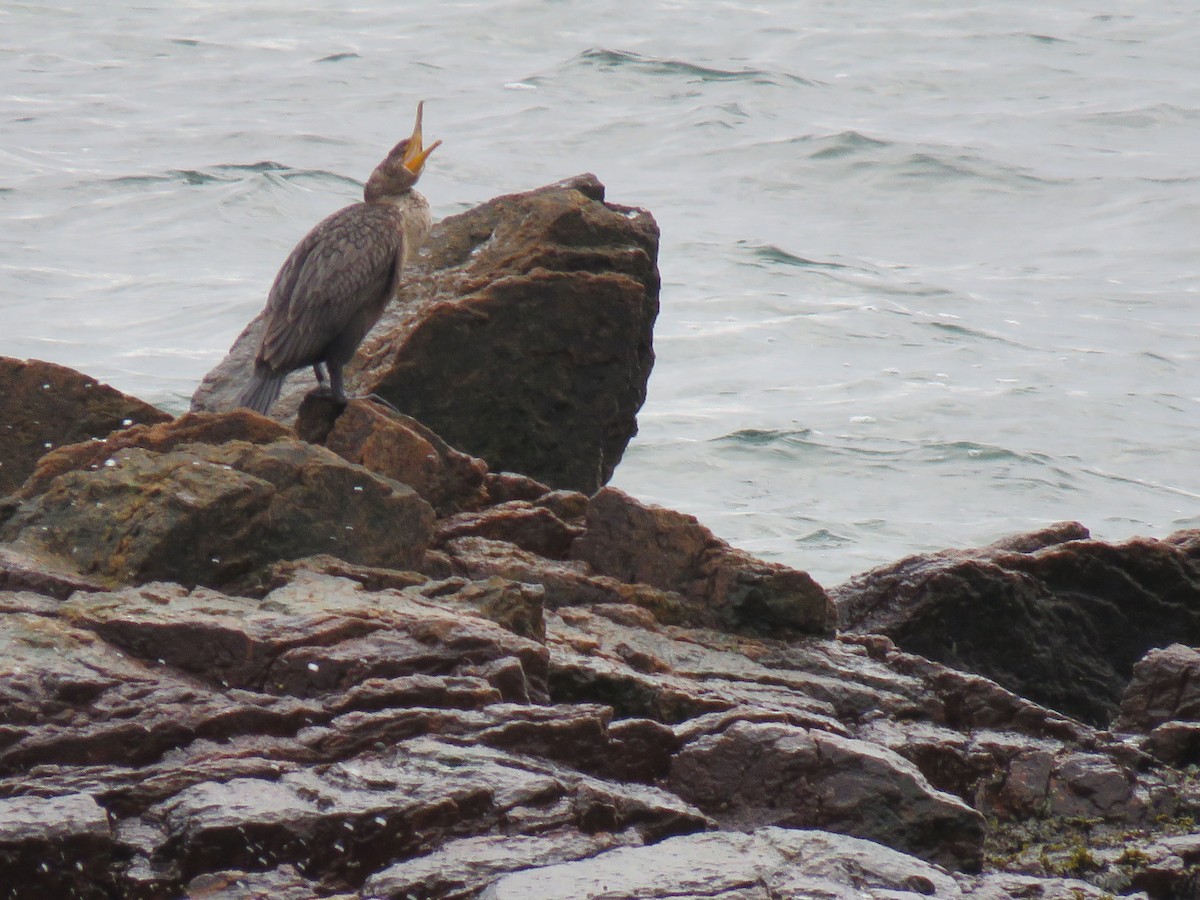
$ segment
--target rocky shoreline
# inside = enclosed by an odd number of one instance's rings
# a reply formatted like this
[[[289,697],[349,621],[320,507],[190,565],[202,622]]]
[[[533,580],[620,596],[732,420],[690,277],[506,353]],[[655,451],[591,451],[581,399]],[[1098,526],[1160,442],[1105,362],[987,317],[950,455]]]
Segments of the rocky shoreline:
[[[902,898],[1200,897],[1200,531],[1107,545],[1071,522],[984,548],[911,557],[825,589],[803,572],[759,560],[726,544],[693,518],[604,487],[634,431],[653,359],[651,334],[658,301],[657,231],[650,213],[605,203],[601,184],[587,176],[495,201],[439,223],[407,289],[409,303],[378,326],[348,376],[351,391],[380,394],[406,415],[362,399],[335,410],[297,376],[274,421],[231,406],[255,325],[197,391],[193,412],[174,418],[58,365],[0,360],[0,667],[0,896],[108,898]]]

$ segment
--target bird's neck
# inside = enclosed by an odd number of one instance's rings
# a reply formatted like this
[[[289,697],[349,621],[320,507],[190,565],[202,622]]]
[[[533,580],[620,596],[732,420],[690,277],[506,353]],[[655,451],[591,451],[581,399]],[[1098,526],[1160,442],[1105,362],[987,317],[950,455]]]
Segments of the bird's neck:
[[[382,189],[374,188],[369,182],[364,190],[364,201],[368,203],[388,203],[393,205],[402,203],[410,197],[412,193],[411,189],[407,189],[397,192],[389,192]]]

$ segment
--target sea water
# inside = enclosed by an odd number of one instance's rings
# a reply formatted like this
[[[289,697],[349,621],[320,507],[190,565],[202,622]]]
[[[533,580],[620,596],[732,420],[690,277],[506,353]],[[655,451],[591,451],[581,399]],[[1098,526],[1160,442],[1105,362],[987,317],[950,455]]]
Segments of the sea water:
[[[1200,526],[1198,312],[1200,213],[1200,17],[1188,2],[1125,3],[801,2],[359,2],[350,6],[192,0],[168,3],[4,3],[0,13],[0,354],[65,363],[175,412],[263,303],[274,273],[294,243],[325,214],[356,200],[373,165],[410,127],[416,100],[426,99],[426,137],[443,140],[421,183],[437,217],[591,170],[615,202],[648,208],[661,226],[662,305],[648,399],[614,484],[645,500],[690,512],[736,546],[812,572],[825,585],[911,552],[984,543],[1057,520],[1076,519],[1110,540]]]

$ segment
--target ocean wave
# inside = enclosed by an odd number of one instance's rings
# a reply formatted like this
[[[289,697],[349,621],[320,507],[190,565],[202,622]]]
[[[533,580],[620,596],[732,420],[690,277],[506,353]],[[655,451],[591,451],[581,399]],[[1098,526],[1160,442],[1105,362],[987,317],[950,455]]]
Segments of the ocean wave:
[[[690,81],[706,82],[727,81],[747,81],[758,84],[782,82],[807,86],[816,86],[815,82],[794,74],[749,67],[738,69],[723,69],[678,59],[647,56],[635,52],[602,48],[591,48],[578,55],[572,61],[593,67],[616,68],[630,68],[646,74],[684,77]]]
[[[357,59],[361,59],[361,54],[354,52],[339,52],[322,57],[316,60],[317,63],[334,63]]]
[[[899,141],[854,130],[847,130],[826,134],[807,134],[756,142],[748,148],[736,148],[739,154],[750,148],[782,162],[784,153],[793,157],[798,153],[809,161],[822,164],[822,170],[839,165],[848,176],[878,185],[893,184],[910,191],[913,181],[925,181],[948,185],[956,182],[1006,192],[1037,189],[1071,183],[1072,179],[1046,176],[1025,166],[992,158],[979,149],[967,146]]]
[[[234,183],[266,177],[275,180],[289,181],[296,180],[310,180],[361,187],[363,182],[323,169],[307,169],[295,168],[272,161],[261,161],[248,164],[219,164],[201,169],[176,169],[158,173],[119,176],[100,180],[93,184],[124,188],[157,185],[165,183],[181,183],[191,186]]]
[[[1158,103],[1145,106],[1134,106],[1121,109],[1100,111],[1087,114],[1081,117],[1082,121],[1108,128],[1113,127],[1133,129],[1139,129],[1171,125],[1191,125],[1200,120],[1200,108],[1182,106],[1170,103]]]
[[[830,269],[837,270],[854,268],[847,264],[822,260],[813,260],[793,254],[773,244],[750,244],[749,248],[754,259],[770,265],[782,265],[808,269]],[[743,240],[740,244],[747,244]]]
[[[799,140],[816,144],[816,149],[808,155],[813,160],[836,159],[860,155],[864,153],[872,154],[880,150],[894,146],[892,142],[878,138],[873,138],[852,129],[834,134],[807,136]]]

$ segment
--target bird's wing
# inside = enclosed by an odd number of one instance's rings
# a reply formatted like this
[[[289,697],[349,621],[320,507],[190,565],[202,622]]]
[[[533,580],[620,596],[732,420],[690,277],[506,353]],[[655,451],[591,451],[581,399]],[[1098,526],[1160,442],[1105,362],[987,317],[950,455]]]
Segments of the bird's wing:
[[[347,326],[364,307],[382,304],[393,285],[397,260],[403,258],[402,238],[393,215],[389,211],[366,204],[356,204],[331,215],[312,229],[296,246],[279,271],[268,297],[265,326],[257,360],[279,373],[316,362],[326,345]]]

